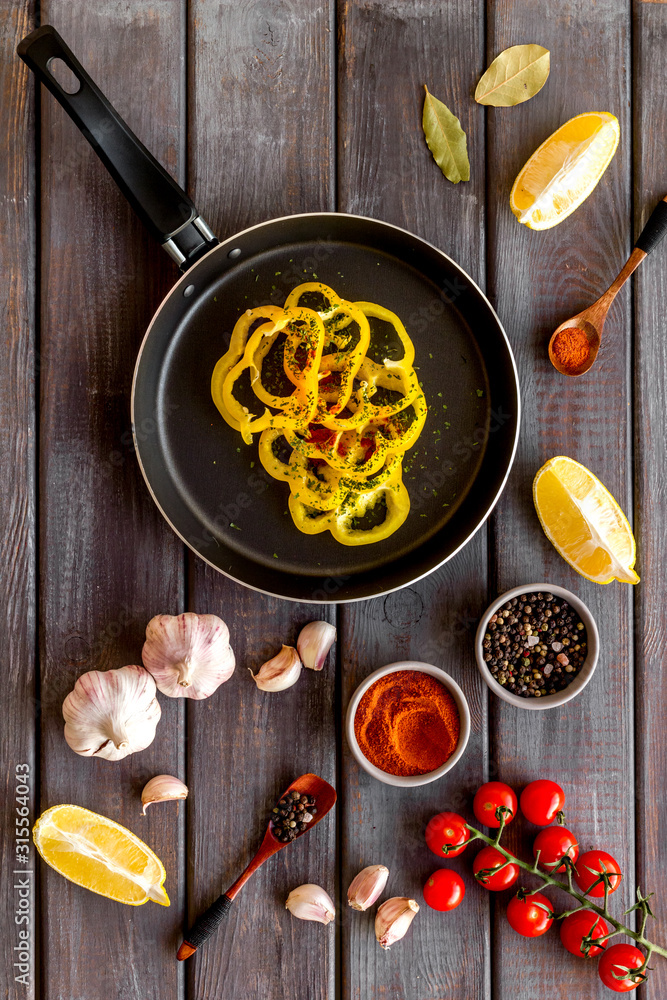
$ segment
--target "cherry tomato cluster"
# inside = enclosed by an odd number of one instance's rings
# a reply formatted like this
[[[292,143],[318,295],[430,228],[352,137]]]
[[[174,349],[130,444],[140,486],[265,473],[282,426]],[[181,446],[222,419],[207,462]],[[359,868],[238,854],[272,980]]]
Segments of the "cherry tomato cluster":
[[[605,897],[605,881],[610,895],[621,883],[622,873],[615,859],[605,851],[593,850],[580,854],[576,836],[563,825],[564,790],[555,782],[541,778],[526,785],[519,799],[509,785],[496,781],[487,782],[478,789],[473,802],[473,811],[478,821],[491,829],[497,829],[512,822],[519,810],[533,824],[543,827],[533,842],[533,855],[539,867],[550,875],[571,868],[576,884],[581,892],[595,898]],[[618,993],[633,991],[645,980],[645,973],[636,971],[644,965],[644,955],[638,948],[628,944],[607,945],[608,926],[604,919],[592,911],[580,908],[560,921],[560,939],[566,950],[579,957],[600,957],[598,969],[601,980],[611,990]],[[553,905],[542,892],[520,890],[507,906],[507,918],[511,927],[523,936],[531,938],[545,934],[554,922]],[[464,818],[454,812],[442,812],[431,819],[426,829],[426,842],[431,851],[442,859],[456,857],[466,849],[471,838],[471,832]],[[515,885],[521,868],[493,846],[484,846],[473,861],[473,872],[477,881],[491,891],[500,891]],[[430,876],[424,888],[424,899],[435,910],[450,911],[462,903],[466,887],[457,872],[448,868],[441,868]]]

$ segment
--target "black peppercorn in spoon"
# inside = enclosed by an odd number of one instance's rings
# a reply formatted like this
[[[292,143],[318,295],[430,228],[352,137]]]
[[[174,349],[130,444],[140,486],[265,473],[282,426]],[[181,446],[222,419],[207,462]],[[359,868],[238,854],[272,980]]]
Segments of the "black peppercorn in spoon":
[[[554,332],[550,340],[548,350],[550,359],[554,367],[562,374],[576,377],[585,374],[592,366],[597,356],[606,315],[618,291],[649,253],[660,243],[667,233],[667,196],[656,206],[636,243],[631,255],[616,279],[597,301],[579,313],[560,324]],[[583,330],[588,340],[588,353],[583,362],[575,369],[569,369],[560,362],[554,350],[554,343],[559,334],[569,329]]]
[[[216,929],[231,907],[232,902],[244,884],[267,859],[293,841],[282,842],[278,840],[270,821],[261,845],[257,853],[235,883],[199,916],[178,949],[177,958],[182,961],[190,957],[208,938]],[[322,820],[336,802],[336,793],[333,787],[317,775],[309,773],[295,779],[280,798],[284,798],[296,790],[301,794],[315,799],[317,812],[304,830],[295,835],[294,841],[303,836]]]

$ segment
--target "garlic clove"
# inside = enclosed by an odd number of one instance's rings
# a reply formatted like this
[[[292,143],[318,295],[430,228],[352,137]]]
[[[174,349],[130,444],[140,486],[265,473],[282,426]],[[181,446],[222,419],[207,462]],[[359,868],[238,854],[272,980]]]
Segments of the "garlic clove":
[[[321,670],[331,647],[336,637],[336,628],[327,621],[313,621],[302,628],[297,641],[297,649],[303,665],[307,668],[315,670]]]
[[[146,815],[146,810],[149,805],[155,802],[183,799],[188,797],[188,788],[181,780],[173,776],[161,774],[154,777],[148,781],[141,794],[142,806],[142,815]]]
[[[291,891],[286,902],[286,908],[298,919],[321,922],[326,925],[335,918],[335,906],[326,891],[314,884],[304,884]]]
[[[150,620],[146,629],[146,639],[142,652],[143,663],[153,676],[160,691],[168,697],[179,698],[185,697],[200,700],[209,697],[219,686],[230,678],[235,668],[235,657],[229,642],[229,631],[226,624],[217,616],[208,614],[202,615],[189,612],[177,616],[159,615]]]
[[[294,685],[300,676],[302,665],[296,649],[289,646],[283,645],[281,651],[271,659],[263,664],[256,674],[250,674],[260,690],[271,692],[278,692],[286,689]]]
[[[360,911],[365,911],[377,900],[385,888],[389,875],[389,869],[382,865],[373,865],[365,868],[354,878],[348,890],[348,904],[353,908]]]
[[[419,909],[417,902],[406,897],[394,897],[385,901],[378,909],[375,920],[375,935],[382,948],[386,950],[394,943],[403,938]]]
[[[161,713],[161,709],[156,697],[156,684],[150,673],[141,666],[129,665],[121,668],[104,671],[89,671],[78,678],[73,689],[63,701],[62,711],[65,722],[64,736],[69,746],[79,755],[101,757],[108,760],[120,760],[132,753],[142,750],[152,743]]]

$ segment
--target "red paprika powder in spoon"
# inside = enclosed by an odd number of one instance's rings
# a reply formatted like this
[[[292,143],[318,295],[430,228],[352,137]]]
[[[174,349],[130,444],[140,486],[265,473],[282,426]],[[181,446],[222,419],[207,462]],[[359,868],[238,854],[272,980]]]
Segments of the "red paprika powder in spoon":
[[[589,341],[585,331],[576,327],[564,329],[557,334],[552,345],[553,354],[562,368],[575,373],[588,358],[590,351]]]

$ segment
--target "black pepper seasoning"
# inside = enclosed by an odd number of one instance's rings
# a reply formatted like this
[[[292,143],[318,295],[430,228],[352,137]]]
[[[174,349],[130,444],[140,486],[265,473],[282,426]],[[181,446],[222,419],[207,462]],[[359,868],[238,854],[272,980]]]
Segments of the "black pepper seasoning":
[[[588,653],[586,629],[575,610],[564,600],[549,593],[526,593],[503,604],[508,617],[500,609],[490,617],[483,643],[483,658],[495,679],[508,690],[522,697],[541,697],[558,692],[568,686],[581,669]]]
[[[270,819],[272,832],[276,839],[283,843],[287,843],[295,839],[298,834],[305,831],[316,813],[316,798],[293,791],[280,799],[271,811]]]

